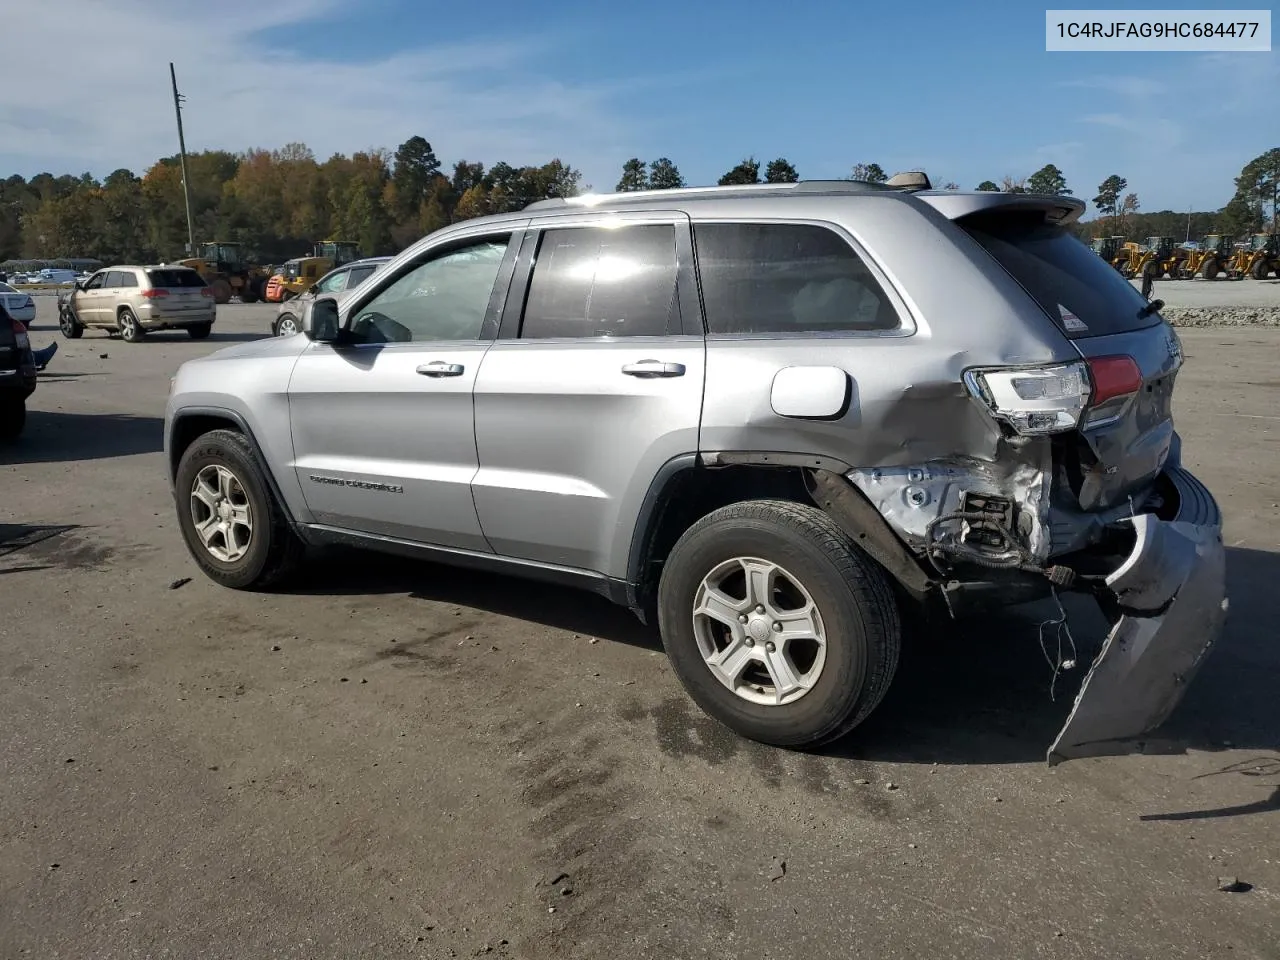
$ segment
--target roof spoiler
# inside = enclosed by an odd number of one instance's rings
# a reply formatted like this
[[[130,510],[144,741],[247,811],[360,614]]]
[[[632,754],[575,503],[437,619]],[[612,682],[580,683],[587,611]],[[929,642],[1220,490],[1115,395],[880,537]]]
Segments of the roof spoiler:
[[[928,203],[949,219],[956,220],[978,213],[999,211],[1004,212],[1038,212],[1043,214],[1046,222],[1058,225],[1065,225],[1075,222],[1086,209],[1085,202],[1075,197],[1041,194],[990,192],[963,193],[940,191],[920,193],[920,199]]]

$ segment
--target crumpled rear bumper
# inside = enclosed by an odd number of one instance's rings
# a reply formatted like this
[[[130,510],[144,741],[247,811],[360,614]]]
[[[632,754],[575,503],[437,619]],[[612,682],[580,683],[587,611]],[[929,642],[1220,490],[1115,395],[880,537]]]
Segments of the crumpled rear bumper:
[[[1222,631],[1227,611],[1222,516],[1210,492],[1186,470],[1172,467],[1167,474],[1180,496],[1176,518],[1164,521],[1149,513],[1132,518],[1137,540],[1128,559],[1105,580],[1122,610],[1088,673],[1066,723],[1047,754],[1050,766],[1072,758],[1117,755],[1141,751],[1142,738],[1164,722],[1181,700],[1198,669]]]

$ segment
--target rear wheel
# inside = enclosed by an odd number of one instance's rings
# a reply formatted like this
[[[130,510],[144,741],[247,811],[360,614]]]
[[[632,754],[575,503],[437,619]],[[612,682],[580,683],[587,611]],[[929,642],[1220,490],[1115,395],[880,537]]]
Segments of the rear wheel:
[[[261,298],[257,289],[250,284],[248,284],[240,289],[240,298],[242,303],[251,304],[258,302]]]
[[[130,343],[136,343],[143,339],[145,333],[132,310],[126,307],[121,310],[118,316],[118,329],[123,340]]]
[[[7,441],[15,439],[21,434],[25,426],[26,412],[25,399],[17,398],[0,398],[0,440]]]
[[[1265,280],[1269,272],[1269,265],[1267,259],[1260,259],[1253,264],[1250,272],[1252,277],[1257,280]]]
[[[1205,261],[1200,270],[1201,277],[1207,280],[1211,280],[1216,279],[1220,271],[1217,261],[1210,259]]]
[[[187,328],[187,332],[192,339],[205,339],[210,335],[212,323],[204,323],[191,326]]]
[[[224,277],[216,277],[209,285],[211,291],[217,304],[225,304],[229,302],[232,296],[232,289],[230,284]]]
[[[796,748],[813,747],[841,736],[867,717],[884,696],[897,665],[902,637],[899,611],[885,575],[825,513],[813,507],[789,502],[761,500],[729,505],[699,520],[680,538],[664,565],[658,592],[659,622],[663,642],[676,674],[691,697],[704,711],[745,737],[774,745]]]
[[[242,434],[221,428],[202,435],[181,455],[175,482],[179,525],[191,555],[206,575],[222,585],[234,589],[263,589],[282,580],[295,568],[302,555],[302,545],[292,531],[279,504],[275,501],[253,448]]]

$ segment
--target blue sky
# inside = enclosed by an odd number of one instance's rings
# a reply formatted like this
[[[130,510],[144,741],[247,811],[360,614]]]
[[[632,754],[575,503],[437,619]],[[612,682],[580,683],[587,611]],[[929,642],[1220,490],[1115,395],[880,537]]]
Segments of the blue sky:
[[[1057,163],[1077,195],[1090,199],[1111,172],[1125,176],[1147,210],[1220,207],[1232,194],[1232,178],[1247,160],[1280,143],[1280,54],[1045,53],[1044,6],[1024,2],[877,4],[812,0],[784,5],[743,0],[655,0],[612,7],[572,0],[549,4],[494,0],[479,6],[406,0],[222,0],[224,31],[211,30],[207,3],[186,0],[48,0],[29,22],[75,23],[39,42],[7,46],[7,81],[0,90],[0,174],[143,168],[175,147],[166,63],[174,58],[188,106],[185,116],[189,149],[273,147],[301,139],[322,156],[425,136],[442,158],[540,164],[556,155],[577,167],[597,190],[612,190],[625,158],[669,156],[692,183],[711,183],[744,156],[788,158],[805,178],[843,177],[855,161],[876,161],[889,170],[924,167],[938,184],[953,179],[965,187]]]

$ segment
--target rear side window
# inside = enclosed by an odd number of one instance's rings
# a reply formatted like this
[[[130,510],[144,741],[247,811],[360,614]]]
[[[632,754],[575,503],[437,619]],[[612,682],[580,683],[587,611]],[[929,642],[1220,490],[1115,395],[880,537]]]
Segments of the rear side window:
[[[957,221],[1031,296],[1070,339],[1123,333],[1153,326],[1161,322],[1159,315],[1138,316],[1147,301],[1111,266],[1063,227],[1046,224],[1040,215],[974,216]]]
[[[895,330],[900,327],[899,315],[879,282],[856,252],[842,237],[826,227],[806,224],[704,223],[694,225],[695,248],[709,334],[768,334],[779,335],[846,333]]]
[[[663,336],[680,332],[680,318],[677,297],[676,229],[671,224],[638,224],[613,228],[570,228],[545,230],[541,237],[529,288],[520,335],[523,339]]]
[[[125,288],[136,288],[138,285],[136,274],[132,271],[122,271],[119,275],[119,286]]]
[[[147,271],[148,280],[153,288],[201,288],[206,285],[203,279],[195,270],[166,268]]]

